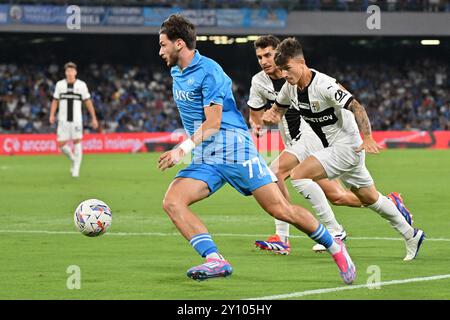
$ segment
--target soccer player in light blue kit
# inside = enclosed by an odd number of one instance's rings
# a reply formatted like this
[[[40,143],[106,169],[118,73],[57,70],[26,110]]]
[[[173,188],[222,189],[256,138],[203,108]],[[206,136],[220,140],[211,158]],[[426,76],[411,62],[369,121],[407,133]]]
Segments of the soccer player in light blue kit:
[[[171,69],[173,80],[173,97],[179,110],[184,127],[190,137],[177,147],[161,155],[158,162],[159,169],[163,170],[172,167],[181,161],[184,156],[193,151],[192,164],[179,172],[169,187],[163,201],[163,208],[180,232],[206,262],[188,270],[187,276],[196,280],[230,276],[233,271],[229,262],[220,254],[216,245],[203,222],[190,210],[189,206],[211,195],[227,182],[243,195],[253,195],[263,209],[277,219],[288,222],[307,234],[315,241],[325,246],[332,256],[345,283],[351,284],[356,277],[356,269],[342,241],[333,238],[326,229],[306,209],[290,204],[283,196],[276,184],[274,176],[256,150],[242,115],[238,110],[232,92],[232,82],[216,62],[202,55],[195,49],[196,34],[194,25],[182,15],[174,14],[163,22],[159,33],[160,55]]]

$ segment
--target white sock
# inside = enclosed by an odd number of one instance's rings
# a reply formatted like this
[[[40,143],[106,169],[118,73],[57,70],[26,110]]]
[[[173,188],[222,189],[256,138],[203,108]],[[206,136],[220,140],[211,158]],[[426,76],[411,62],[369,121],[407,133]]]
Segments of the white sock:
[[[72,161],[74,160],[74,155],[70,147],[66,144],[65,145],[61,147],[61,151]]]
[[[367,207],[376,212],[380,214],[384,219],[388,220],[393,227],[406,239],[412,238],[414,234],[414,228],[409,225],[406,221],[402,215],[398,210],[394,203],[380,193],[378,191],[379,195],[378,200],[373,204]]]
[[[289,223],[279,220],[275,219],[276,233],[280,237],[283,242],[287,242],[287,241],[289,237]]]
[[[291,181],[294,188],[306,198],[311,204],[316,213],[318,220],[332,233],[338,233],[342,231],[342,228],[337,221],[325,195],[323,191],[317,183],[310,179],[298,179]]]
[[[207,259],[212,258],[214,259],[225,260],[225,259],[221,254],[217,252],[215,252],[208,254],[206,257]]]
[[[76,176],[78,176],[82,160],[82,146],[81,141],[80,143],[74,144],[74,170],[73,174]]]

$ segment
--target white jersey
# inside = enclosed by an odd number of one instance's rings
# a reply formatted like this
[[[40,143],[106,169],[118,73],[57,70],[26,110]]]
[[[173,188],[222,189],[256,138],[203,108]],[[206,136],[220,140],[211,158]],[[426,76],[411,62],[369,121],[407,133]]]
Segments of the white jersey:
[[[282,88],[276,99],[277,105],[282,107],[289,108],[293,106],[299,111],[302,117],[310,126],[322,142],[324,148],[336,143],[340,143],[355,146],[359,146],[362,142],[356,122],[353,113],[346,109],[354,97],[347,91],[342,89],[334,78],[328,76],[315,70],[311,69],[312,73],[312,78],[310,83],[304,90],[300,90],[297,86],[286,83]]]
[[[82,107],[83,101],[90,98],[90,94],[87,87],[86,83],[82,81],[77,79],[74,83],[70,84],[64,79],[56,82],[55,90],[53,98],[58,100],[59,105],[58,108],[58,122],[72,122],[78,124],[82,124]]]
[[[254,110],[260,110],[266,108],[270,108],[275,101],[278,94],[281,89],[286,82],[284,78],[272,80],[263,70],[252,77],[249,99],[247,103],[250,108]],[[279,125],[279,128],[284,144],[289,145],[295,140],[299,138],[305,126],[304,121],[301,121],[301,117],[299,111],[293,107],[289,108]]]

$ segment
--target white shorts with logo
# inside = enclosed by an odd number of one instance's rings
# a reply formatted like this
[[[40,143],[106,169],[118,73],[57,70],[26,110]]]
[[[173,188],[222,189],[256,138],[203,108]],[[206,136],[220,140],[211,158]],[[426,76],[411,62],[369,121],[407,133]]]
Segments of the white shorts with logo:
[[[339,178],[349,187],[359,188],[371,186],[375,183],[365,165],[365,151],[358,152],[354,151],[357,147],[349,145],[336,144],[318,151],[312,155],[319,160],[326,172],[328,179],[333,180],[331,179]]]
[[[60,121],[58,122],[57,133],[57,141],[62,141],[75,140],[82,139],[83,135],[83,125],[80,123],[71,122],[65,121]]]
[[[291,144],[286,146],[284,150],[285,151],[292,154],[298,158],[299,162],[303,161],[315,152],[323,149],[324,148],[322,143],[318,136],[312,131],[307,130],[303,132],[298,140],[293,140]]]

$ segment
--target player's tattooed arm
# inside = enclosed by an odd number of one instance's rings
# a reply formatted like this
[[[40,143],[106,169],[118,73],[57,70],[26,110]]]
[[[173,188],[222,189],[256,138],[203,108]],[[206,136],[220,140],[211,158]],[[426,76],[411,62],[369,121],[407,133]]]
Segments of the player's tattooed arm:
[[[359,129],[363,136],[366,137],[371,137],[372,135],[370,120],[369,119],[366,111],[364,107],[355,99],[353,99],[350,103],[348,107],[349,110],[353,112],[356,121]]]
[[[353,112],[357,124],[359,129],[363,136],[363,144],[356,150],[357,152],[365,150],[369,153],[379,153],[381,148],[372,137],[372,133],[370,121],[368,117],[367,113],[364,107],[354,98],[349,104],[348,109]]]

